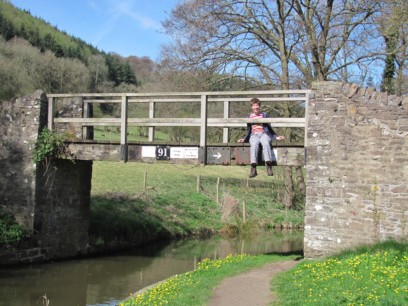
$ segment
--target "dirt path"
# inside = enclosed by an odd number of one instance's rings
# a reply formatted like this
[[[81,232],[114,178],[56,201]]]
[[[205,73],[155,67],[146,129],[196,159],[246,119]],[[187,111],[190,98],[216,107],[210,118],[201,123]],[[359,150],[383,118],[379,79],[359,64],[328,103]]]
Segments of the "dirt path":
[[[299,262],[294,260],[292,261],[287,261],[272,263],[257,269],[252,270],[223,280],[221,284],[215,288],[214,293],[208,306],[261,306],[268,305],[277,299],[277,296],[270,292],[270,282],[273,276],[280,272],[285,271],[296,265]]]

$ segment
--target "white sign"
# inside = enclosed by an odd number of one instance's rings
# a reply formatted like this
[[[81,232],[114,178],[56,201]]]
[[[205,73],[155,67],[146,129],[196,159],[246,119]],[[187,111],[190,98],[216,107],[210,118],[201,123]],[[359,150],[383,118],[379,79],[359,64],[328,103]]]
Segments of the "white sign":
[[[171,147],[170,150],[170,159],[185,158],[194,159],[198,159],[198,148],[194,147]]]
[[[142,158],[149,157],[155,158],[156,156],[156,147],[154,146],[142,146]]]

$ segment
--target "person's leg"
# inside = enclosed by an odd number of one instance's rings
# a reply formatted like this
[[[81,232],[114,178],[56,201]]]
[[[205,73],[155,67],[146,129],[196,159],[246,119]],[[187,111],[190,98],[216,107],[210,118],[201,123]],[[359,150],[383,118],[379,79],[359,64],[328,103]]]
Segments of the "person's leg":
[[[256,176],[257,175],[257,171],[256,169],[259,149],[259,145],[260,141],[259,135],[254,134],[252,135],[251,136],[249,141],[250,143],[250,153],[251,167],[249,177],[251,178]]]
[[[267,162],[266,163],[267,175],[269,176],[273,176],[272,163],[273,162],[269,161]]]
[[[272,138],[267,134],[262,134],[262,136],[260,140],[261,144],[262,144],[263,150],[264,159],[266,164],[267,174],[269,176],[273,176],[272,163],[272,158],[273,154],[270,142],[272,141]]]
[[[255,164],[256,165],[257,165],[258,155],[260,140],[260,135],[258,134],[252,134],[249,141],[250,143],[250,155],[251,165]]]
[[[249,174],[249,178],[253,178],[253,177],[257,176],[257,171],[256,164],[251,164],[250,172]]]
[[[264,133],[263,133],[260,139],[260,142],[262,146],[263,150],[264,159],[266,163],[272,161],[272,150],[270,142],[271,142],[271,138],[268,134]]]

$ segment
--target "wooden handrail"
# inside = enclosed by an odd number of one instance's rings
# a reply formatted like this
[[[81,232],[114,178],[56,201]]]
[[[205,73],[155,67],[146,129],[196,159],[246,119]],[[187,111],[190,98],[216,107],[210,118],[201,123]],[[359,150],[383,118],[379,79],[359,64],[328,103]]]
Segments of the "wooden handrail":
[[[311,90],[276,90],[274,91],[242,91],[222,92],[144,93],[90,93],[68,94],[48,94],[48,128],[53,129],[55,124],[66,123],[78,124],[85,129],[94,126],[120,126],[121,138],[121,144],[127,146],[127,132],[128,126],[138,126],[149,127],[149,142],[154,140],[154,128],[164,126],[193,126],[200,127],[200,146],[205,148],[207,141],[207,127],[222,127],[224,135],[223,139],[224,143],[228,143],[229,128],[245,127],[247,123],[271,123],[273,127],[296,127],[305,128],[305,143],[306,141],[307,118],[267,118],[259,119],[237,118],[229,118],[231,104],[239,102],[248,102],[253,97],[258,97],[263,103],[298,102],[304,104],[306,114]],[[159,103],[200,103],[200,113],[198,118],[155,118],[155,106]],[[82,105],[84,112],[83,118],[54,118],[55,104],[58,99],[66,99],[74,98],[79,100]],[[120,103],[121,118],[89,118],[89,105],[93,103]],[[149,103],[149,118],[128,118],[128,106],[133,103]],[[212,102],[223,103],[223,109],[222,118],[208,118],[208,104]],[[89,135],[85,131],[82,135]]]
[[[305,127],[305,118],[270,118],[258,119],[236,118],[207,118],[207,126],[214,127],[225,127],[229,128],[238,127],[245,127],[247,123],[270,123],[275,127]],[[146,127],[165,126],[201,126],[201,118],[128,118],[127,122],[129,126],[142,126]],[[121,118],[54,118],[54,123],[77,123],[83,126],[121,126]]]
[[[268,96],[287,95],[306,95],[311,93],[311,90],[263,90],[259,91],[240,91],[206,92],[170,92],[148,93],[83,93],[61,94],[47,94],[47,97],[63,98],[76,97],[120,97],[124,95],[128,97],[152,97],[175,96],[196,96],[200,97],[204,95],[211,97],[218,96],[246,96],[255,97],[262,96],[263,99]]]

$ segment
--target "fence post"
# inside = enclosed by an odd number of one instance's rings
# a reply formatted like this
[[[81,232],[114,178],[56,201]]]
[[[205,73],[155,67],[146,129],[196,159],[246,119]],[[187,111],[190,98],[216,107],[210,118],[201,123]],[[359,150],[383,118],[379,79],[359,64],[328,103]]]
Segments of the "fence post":
[[[50,131],[53,130],[54,126],[54,97],[49,97],[48,100],[48,120],[47,124],[48,128]]]
[[[201,163],[205,165],[206,163],[207,165],[207,145],[206,147],[207,141],[207,112],[208,106],[207,104],[208,100],[208,96],[204,94],[202,95],[201,96],[201,112],[200,117],[201,115],[200,130],[200,143],[201,159]]]
[[[155,103],[152,99],[149,103],[149,118],[151,119],[155,118]],[[149,127],[148,130],[148,140],[149,142],[153,142],[154,141],[155,131],[155,127]]]
[[[220,204],[219,195],[219,193],[220,179],[218,176],[217,180],[216,189],[216,203],[219,204]]]
[[[229,118],[230,108],[230,104],[228,100],[225,100],[224,103],[224,118],[227,119]],[[225,128],[223,128],[223,143],[228,143],[229,139],[229,128],[227,127]]]
[[[200,193],[200,183],[201,185],[200,180],[200,175],[198,175],[197,178],[197,184],[196,189],[197,193]]]
[[[92,114],[91,110],[92,106],[91,104],[85,101],[84,97],[79,97],[83,106],[83,118],[90,118]],[[95,128],[88,126],[84,126],[83,129],[82,134],[82,138],[86,140],[89,139],[93,139],[93,129]]]
[[[305,153],[308,146],[308,137],[307,139],[308,124],[309,120],[308,119],[308,111],[310,100],[310,93],[305,93],[305,116],[304,139],[304,143]],[[306,153],[305,155],[305,165],[306,163]]]
[[[127,162],[128,158],[127,141],[127,133],[128,123],[127,125],[128,117],[128,98],[126,94],[123,94],[121,100],[121,134],[120,143],[121,147],[120,151],[121,159],[125,162]]]

